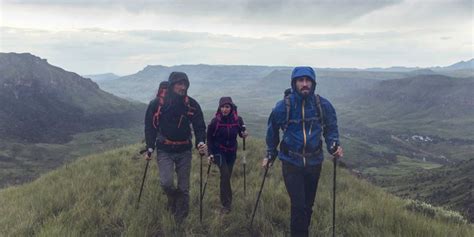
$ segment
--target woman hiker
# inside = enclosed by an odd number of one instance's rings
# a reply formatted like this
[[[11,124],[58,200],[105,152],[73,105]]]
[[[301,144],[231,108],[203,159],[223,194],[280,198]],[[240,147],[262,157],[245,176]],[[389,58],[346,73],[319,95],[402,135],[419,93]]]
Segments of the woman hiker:
[[[215,115],[208,127],[207,134],[207,138],[209,150],[213,157],[213,162],[219,167],[220,173],[220,198],[222,206],[221,211],[222,215],[231,212],[232,196],[231,182],[230,181],[234,164],[236,159],[237,145],[237,135],[245,139],[249,134],[245,131],[243,120],[237,113],[237,106],[232,101],[231,97],[221,97],[219,101],[219,106]]]

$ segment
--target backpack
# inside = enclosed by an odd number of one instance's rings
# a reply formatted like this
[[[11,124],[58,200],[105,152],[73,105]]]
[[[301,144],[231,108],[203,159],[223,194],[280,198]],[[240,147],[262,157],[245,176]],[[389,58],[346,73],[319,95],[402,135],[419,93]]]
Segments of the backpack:
[[[153,120],[152,120],[154,129],[157,129],[159,125],[159,120],[160,116],[162,113],[162,109],[165,104],[165,100],[167,95],[168,89],[169,84],[168,81],[164,81],[160,83],[159,88],[157,92],[156,97],[158,104],[153,116]],[[187,110],[186,112],[186,116],[191,117],[194,115],[196,108],[190,106],[189,96],[188,98],[187,94],[184,98],[184,103],[186,106]],[[182,116],[181,118],[179,123],[181,123]]]
[[[286,110],[286,122],[283,126],[283,131],[287,131],[286,130],[288,126],[292,121],[290,119],[290,112],[291,104],[290,95],[293,89],[289,88],[284,91],[284,98]],[[316,102],[311,105],[317,104],[316,105],[318,112],[319,117],[318,119],[321,125],[323,133],[324,133],[326,127],[323,118],[323,111],[321,106],[321,102],[319,94],[313,94],[312,96],[312,100]]]
[[[225,127],[229,128],[234,126],[238,126],[241,130],[242,128],[243,127],[239,123],[238,115],[236,106],[234,106],[232,113],[232,115],[231,115],[234,121],[234,123],[229,124],[225,124],[221,123],[222,115],[218,112],[216,112],[215,117],[217,121],[213,135],[214,136],[215,136],[219,127]]]

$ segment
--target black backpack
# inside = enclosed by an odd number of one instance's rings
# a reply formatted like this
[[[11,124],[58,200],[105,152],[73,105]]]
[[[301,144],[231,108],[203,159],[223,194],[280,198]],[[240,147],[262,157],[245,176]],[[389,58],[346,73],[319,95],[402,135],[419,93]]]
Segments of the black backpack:
[[[289,124],[289,123],[294,122],[290,120],[290,112],[291,104],[290,95],[293,89],[289,88],[284,91],[284,98],[286,110],[286,122],[284,126],[283,125],[283,129],[285,132],[287,128]],[[321,125],[324,134],[325,126],[323,112],[321,105],[321,102],[319,94],[313,94],[312,97],[315,102],[316,106],[318,111],[319,117],[318,119]]]

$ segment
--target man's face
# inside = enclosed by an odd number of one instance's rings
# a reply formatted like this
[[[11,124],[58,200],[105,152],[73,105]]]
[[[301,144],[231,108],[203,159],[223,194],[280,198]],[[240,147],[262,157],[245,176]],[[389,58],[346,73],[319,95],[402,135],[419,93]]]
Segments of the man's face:
[[[301,77],[297,79],[296,80],[296,88],[298,92],[305,96],[309,94],[312,87],[312,83],[314,83],[307,77]]]
[[[173,87],[174,94],[175,93],[179,95],[184,96],[186,93],[187,87],[185,82],[184,81],[180,81],[180,82],[175,83]]]

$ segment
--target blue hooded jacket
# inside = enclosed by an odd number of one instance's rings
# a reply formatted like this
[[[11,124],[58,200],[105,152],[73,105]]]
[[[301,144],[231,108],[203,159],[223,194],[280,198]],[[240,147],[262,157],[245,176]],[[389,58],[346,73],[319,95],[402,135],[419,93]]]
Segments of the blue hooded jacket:
[[[268,126],[266,138],[267,148],[267,152],[273,157],[277,155],[280,159],[300,167],[317,165],[323,162],[322,141],[322,137],[324,137],[328,152],[334,142],[339,145],[339,137],[336,114],[335,110],[328,100],[320,96],[320,102],[323,113],[323,118],[325,126],[324,134],[319,118],[319,114],[314,93],[316,85],[316,76],[314,70],[310,67],[295,67],[292,73],[291,82],[292,92],[288,95],[290,101],[289,124],[287,118],[286,105],[285,100],[278,101],[268,120]],[[304,96],[296,91],[296,79],[304,76],[308,77],[313,82],[309,96]],[[281,143],[279,133],[280,128],[284,131]],[[277,151],[277,146],[280,145],[280,152]]]

